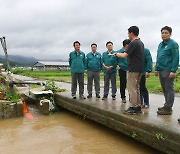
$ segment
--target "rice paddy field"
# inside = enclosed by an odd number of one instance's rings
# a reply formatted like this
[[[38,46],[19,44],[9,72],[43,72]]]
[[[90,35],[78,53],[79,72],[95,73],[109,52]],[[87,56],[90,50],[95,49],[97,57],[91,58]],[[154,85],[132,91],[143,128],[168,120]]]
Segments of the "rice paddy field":
[[[51,80],[55,81],[66,82],[70,83],[71,81],[71,72],[69,71],[35,71],[25,70],[21,70],[17,69],[19,70],[14,70],[13,73],[16,74],[32,77],[40,79]],[[154,77],[154,73],[151,73],[149,78],[147,78],[146,84],[149,91],[149,92],[154,93],[158,93],[162,92],[161,86],[160,85],[159,78],[155,76]],[[180,93],[180,73],[177,73],[177,77],[176,77],[174,86],[175,90],[176,93]],[[100,75],[101,79],[101,86],[103,86],[103,80],[104,76],[102,72],[101,73]],[[118,73],[117,76],[117,86],[118,88],[120,84],[119,79]],[[85,73],[85,84],[87,81],[87,76]]]

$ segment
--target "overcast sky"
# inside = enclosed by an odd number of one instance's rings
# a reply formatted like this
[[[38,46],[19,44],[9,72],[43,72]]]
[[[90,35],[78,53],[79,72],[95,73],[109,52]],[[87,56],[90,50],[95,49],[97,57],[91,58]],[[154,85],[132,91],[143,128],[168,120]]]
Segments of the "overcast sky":
[[[155,61],[157,47],[161,40],[160,31],[161,28],[166,25],[171,26],[173,30],[172,38],[178,43],[180,43],[180,22],[179,18],[180,12],[180,0],[152,0],[150,1],[140,0],[75,0],[0,0],[0,36],[6,36],[7,45],[9,54],[17,55],[30,56],[40,59],[67,59],[69,52],[73,50],[72,43],[77,40],[81,42],[81,50],[87,53],[90,51],[90,43],[98,43],[98,51],[101,53],[106,50],[105,43],[110,40],[114,43],[114,50],[119,50],[122,46],[122,41],[127,38],[127,29],[133,25],[137,25],[140,29],[140,37],[146,47],[150,49],[150,50]],[[0,48],[0,55],[4,54],[2,48]]]

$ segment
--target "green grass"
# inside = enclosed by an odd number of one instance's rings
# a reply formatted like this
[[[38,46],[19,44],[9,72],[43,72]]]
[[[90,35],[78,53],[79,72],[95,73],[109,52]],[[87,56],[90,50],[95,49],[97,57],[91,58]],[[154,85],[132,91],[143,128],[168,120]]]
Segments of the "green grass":
[[[5,86],[5,85],[1,83],[0,86],[0,93],[1,91],[4,95],[4,99],[10,101],[14,102],[15,103],[19,102],[20,98],[20,95],[18,94],[16,89],[13,89],[13,91],[11,95],[9,92],[7,86]]]
[[[146,87],[148,88],[149,92],[155,93],[159,93],[162,92],[162,89],[160,84],[159,77],[157,77],[153,74],[155,73],[151,73],[149,78],[146,79]]]
[[[13,92],[11,95],[9,92],[5,92],[5,98],[9,101],[13,101],[11,102],[18,103],[20,100],[20,96],[16,90],[13,90]]]
[[[13,72],[14,74],[18,74],[32,77],[40,79],[43,79],[55,81],[67,82],[71,82],[71,73],[68,71],[34,71],[18,70],[14,70]],[[154,77],[154,73],[151,73],[149,78],[147,78],[146,84],[149,91],[150,92],[154,93],[158,93],[162,92],[161,86],[160,85],[159,78],[155,76]],[[178,73],[178,80],[176,81],[175,82],[174,88],[176,93],[179,93],[180,91],[180,73]],[[119,80],[119,76],[117,74],[117,86],[118,88],[120,84]],[[101,83],[103,83],[103,73],[100,74]],[[87,76],[85,73],[85,83],[87,80]]]

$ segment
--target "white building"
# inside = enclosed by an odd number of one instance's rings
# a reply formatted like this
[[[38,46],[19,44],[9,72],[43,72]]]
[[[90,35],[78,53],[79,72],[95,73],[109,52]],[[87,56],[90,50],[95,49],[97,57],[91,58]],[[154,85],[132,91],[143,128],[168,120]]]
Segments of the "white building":
[[[39,61],[33,65],[33,70],[45,70],[43,71],[48,70],[69,70],[70,69],[69,64],[68,62],[58,62],[44,61]]]

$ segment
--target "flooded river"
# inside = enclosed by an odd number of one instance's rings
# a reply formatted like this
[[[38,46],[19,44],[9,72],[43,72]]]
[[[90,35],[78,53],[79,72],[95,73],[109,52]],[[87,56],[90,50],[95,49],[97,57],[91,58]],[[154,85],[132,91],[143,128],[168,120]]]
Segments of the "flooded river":
[[[36,114],[33,120],[29,120],[25,118],[18,118],[12,119],[0,120],[0,154],[62,154],[112,154],[153,154],[158,152],[119,133],[111,130],[103,126],[88,120],[84,120],[83,118],[76,115],[67,111],[63,111],[49,116],[44,116]]]

